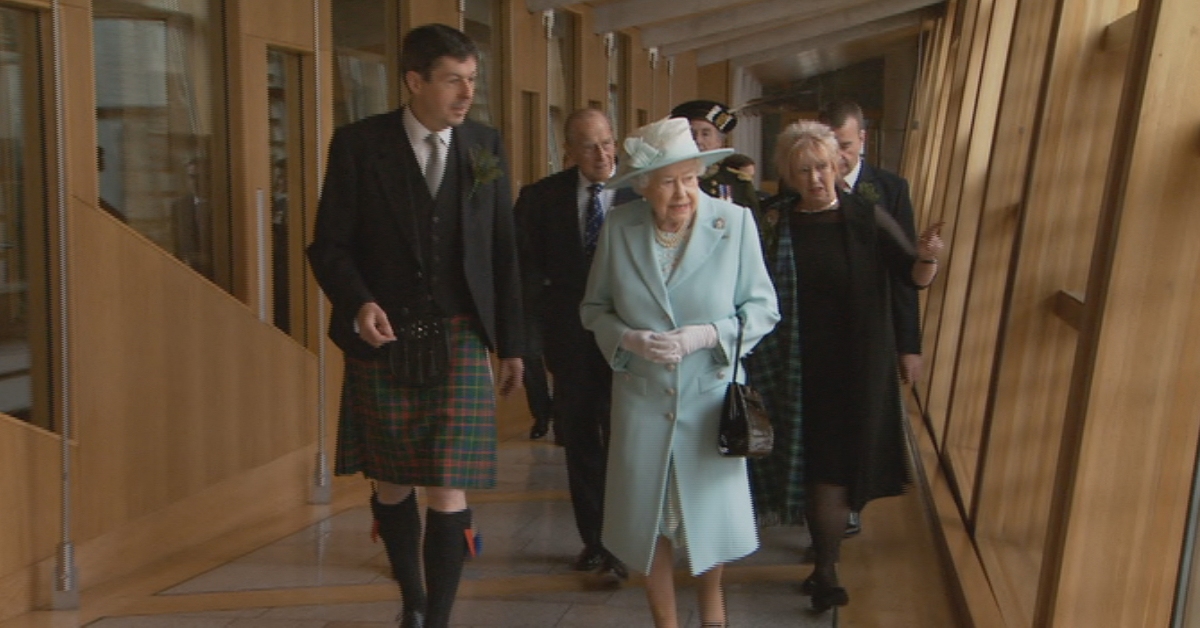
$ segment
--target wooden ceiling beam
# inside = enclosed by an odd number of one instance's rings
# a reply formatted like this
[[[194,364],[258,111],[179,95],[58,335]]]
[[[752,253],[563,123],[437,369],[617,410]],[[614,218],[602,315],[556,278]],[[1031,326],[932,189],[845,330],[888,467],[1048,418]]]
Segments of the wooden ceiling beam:
[[[670,2],[659,0],[618,0],[614,2],[593,5],[594,28],[596,33],[603,33],[688,17],[699,14],[754,3],[747,0],[677,0]]]
[[[844,30],[828,33],[800,41],[795,41],[770,47],[764,47],[750,50],[737,56],[705,56],[697,55],[697,65],[705,65],[727,60],[737,66],[752,66],[787,56],[801,54],[810,50],[839,46],[853,41],[881,36],[891,32],[920,26],[923,17],[918,11],[860,25]]]
[[[532,13],[539,13],[548,9],[559,9],[574,4],[579,4],[578,0],[526,0],[526,9]]]
[[[779,26],[782,19],[792,23],[800,16],[814,16],[874,0],[764,0],[753,4],[680,19],[664,24],[648,26],[641,29],[643,43],[647,46],[676,46],[730,32],[755,27],[762,30]],[[692,46],[696,48],[718,42],[712,41]]]
[[[940,4],[940,0],[889,0],[885,2],[876,2],[827,15],[798,25],[789,25],[760,32],[752,36],[697,49],[697,65],[705,65],[739,57],[744,57],[765,51],[815,40],[832,35],[839,35],[860,29],[872,36],[887,31],[890,23],[902,23],[907,26],[914,20],[919,20],[921,16],[920,9],[935,4]],[[672,54],[665,50],[663,54]]]

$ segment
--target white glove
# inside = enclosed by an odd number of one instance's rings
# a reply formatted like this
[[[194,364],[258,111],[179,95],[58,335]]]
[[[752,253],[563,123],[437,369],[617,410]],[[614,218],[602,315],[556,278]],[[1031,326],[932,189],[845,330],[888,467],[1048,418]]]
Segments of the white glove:
[[[621,339],[621,348],[631,352],[649,361],[661,364],[677,363],[682,359],[677,350],[677,344],[666,339],[665,334],[644,330],[626,330]]]
[[[717,345],[717,330],[713,324],[704,324],[700,325],[686,325],[662,335],[671,342],[676,353],[682,358],[700,349],[712,348]]]

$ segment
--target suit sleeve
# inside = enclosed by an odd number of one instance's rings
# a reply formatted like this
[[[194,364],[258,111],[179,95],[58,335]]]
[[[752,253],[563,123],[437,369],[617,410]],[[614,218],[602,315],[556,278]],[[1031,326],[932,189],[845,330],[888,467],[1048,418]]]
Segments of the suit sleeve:
[[[893,282],[891,306],[897,354],[921,354],[921,339],[918,290],[909,282]],[[888,208],[892,216],[904,232],[911,243],[916,241],[914,214],[910,198],[908,182],[904,179],[897,176],[893,182],[894,188]]]
[[[355,255],[357,231],[361,217],[358,195],[358,171],[356,159],[344,133],[335,133],[330,145],[327,167],[315,221],[314,238],[307,250],[308,258],[317,282],[336,308],[356,313],[363,304],[375,300],[359,269]]]
[[[514,210],[521,276],[522,301],[525,318],[525,356],[536,356],[542,354],[541,325],[542,300],[546,275],[541,262],[544,258],[542,247],[544,240],[539,231],[540,222],[538,212],[537,191],[535,185],[528,185],[521,188]]]
[[[514,358],[523,356],[524,328],[525,323],[521,299],[521,278],[518,259],[518,250],[515,232],[510,182],[505,152],[498,132],[493,132],[491,149],[499,160],[501,175],[493,182],[495,203],[494,214],[493,272],[496,301],[497,352],[500,358]]]

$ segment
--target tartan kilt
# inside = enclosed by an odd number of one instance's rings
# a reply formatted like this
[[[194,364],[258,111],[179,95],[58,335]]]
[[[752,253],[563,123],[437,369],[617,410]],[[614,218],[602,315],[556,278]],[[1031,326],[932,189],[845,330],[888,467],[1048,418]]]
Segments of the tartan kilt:
[[[395,384],[386,360],[362,360],[347,356],[336,447],[335,473],[339,475],[362,473],[367,478],[396,484],[467,489],[493,488],[496,482],[496,403],[489,355],[469,316],[458,316],[450,319],[450,376],[444,385],[425,388],[402,387]]]

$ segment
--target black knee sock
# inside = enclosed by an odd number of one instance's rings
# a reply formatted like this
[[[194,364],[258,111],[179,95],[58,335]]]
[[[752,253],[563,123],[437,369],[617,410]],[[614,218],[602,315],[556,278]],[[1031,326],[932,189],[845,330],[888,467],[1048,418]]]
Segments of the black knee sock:
[[[426,594],[422,578],[419,552],[421,543],[421,524],[414,490],[407,498],[396,504],[386,505],[379,502],[377,496],[373,494],[371,500],[372,513],[378,525],[379,534],[383,541],[394,578],[398,582],[405,609],[424,611],[426,604]]]
[[[466,533],[471,527],[471,509],[448,513],[427,509],[426,532],[424,542],[425,579],[428,592],[428,611],[426,620],[428,628],[443,628],[448,625],[468,549]]]

